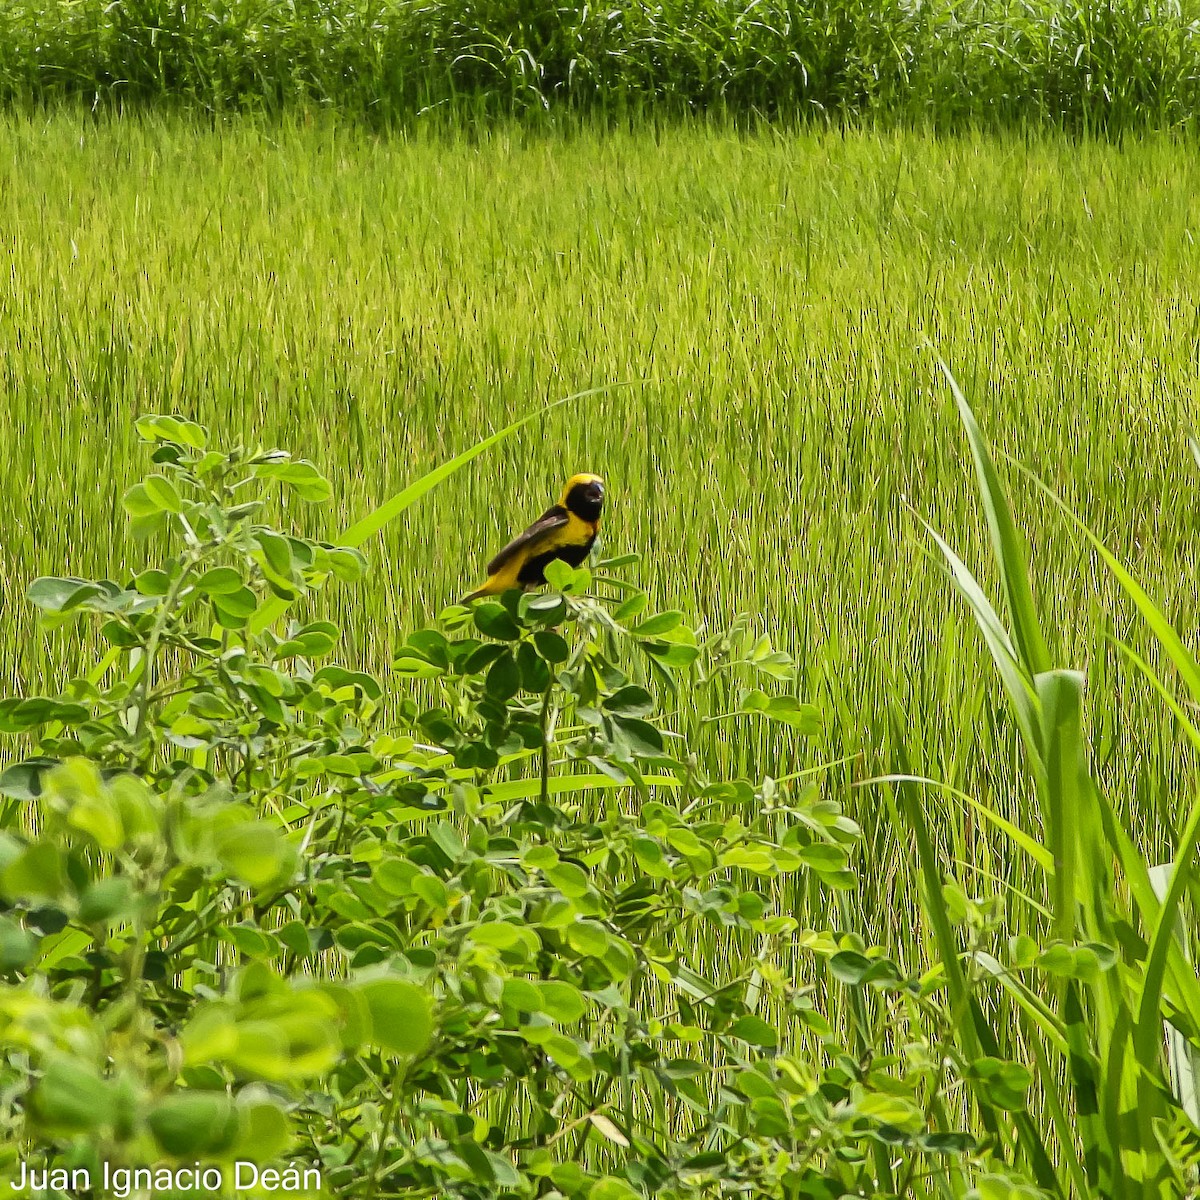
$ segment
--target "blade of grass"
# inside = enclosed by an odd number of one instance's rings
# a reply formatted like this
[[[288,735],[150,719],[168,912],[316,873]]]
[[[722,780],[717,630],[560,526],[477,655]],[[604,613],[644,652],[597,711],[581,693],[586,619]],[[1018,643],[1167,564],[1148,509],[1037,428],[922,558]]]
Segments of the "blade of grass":
[[[1080,519],[1051,488],[1021,464],[1013,463],[1015,467],[1039,489],[1089,542],[1112,572],[1127,595],[1131,598],[1150,630],[1166,651],[1185,682],[1193,699],[1200,704],[1200,666],[1163,613],[1127,569],[1085,522]]]
[[[1074,1095],[1075,1123],[1083,1155],[1083,1163],[1090,1185],[1082,1195],[1093,1195],[1102,1177],[1107,1177],[1109,1168],[1104,1125],[1100,1110],[1100,1071],[1085,1011],[1079,996],[1078,984],[1071,980],[1066,987],[1063,1004],[1063,1020],[1069,1045],[1068,1066]]]
[[[351,525],[338,539],[340,545],[356,547],[377,533],[414,503],[468,463],[530,422],[562,405],[620,387],[633,385],[626,381],[584,390],[559,399],[520,418],[478,442],[467,450],[435,468],[396,494],[365,517]],[[286,612],[291,602],[278,597],[273,597],[251,617],[250,628],[256,633],[270,626]]]
[[[1035,694],[1031,676],[1021,663],[1011,640],[992,604],[970,570],[949,545],[928,523],[921,522],[938,546],[950,569],[952,579],[957,589],[967,602],[985,640],[1013,706],[1015,716],[1024,740],[1039,771],[1041,764]]]
[[[552,795],[561,796],[595,790],[613,790],[631,785],[619,782],[605,775],[597,774],[556,776],[549,781],[549,790]],[[488,784],[486,790],[489,798],[504,801],[533,798],[540,794],[541,782],[537,779],[527,779]],[[682,782],[673,776],[645,776],[643,781],[647,786],[665,788],[679,788]]]
[[[1080,1197],[1087,1196],[1089,1191],[1087,1175],[1076,1149],[1076,1128],[1074,1114],[1068,1115],[1054,1080],[1050,1064],[1040,1039],[1036,1035],[1027,1039],[1027,1043],[1032,1049],[1037,1067],[1037,1075],[1043,1082],[1043,1094],[1054,1127],[1059,1134],[1058,1142],[1062,1159],[1066,1165],[1073,1185],[1073,1194]]]
[[[1136,1122],[1138,1118],[1137,1092],[1128,1089],[1132,1025],[1132,1015],[1126,1006],[1121,1006],[1115,1017],[1110,1035],[1106,1043],[1092,1043],[1105,1049],[1102,1072],[1101,1119],[1104,1131],[1103,1144],[1098,1148],[1101,1167],[1101,1188],[1103,1194],[1128,1195],[1133,1182],[1127,1175],[1123,1153],[1129,1140],[1127,1132],[1131,1117]],[[1081,1019],[1091,1036],[1091,1024],[1081,1010]]]
[[[1081,899],[1075,873],[1085,869],[1082,840],[1088,837],[1085,815],[1080,812],[1079,772],[1081,768],[1080,735],[1082,676],[1075,672],[1049,671],[1037,677],[1042,722],[1041,735],[1046,775],[1043,816],[1046,823],[1054,863],[1051,878],[1055,918],[1055,935],[1068,945],[1075,940],[1077,923],[1076,902]]]
[[[943,893],[944,880],[915,787],[904,781],[894,786],[900,802],[895,806],[897,815],[908,827],[916,844],[924,902],[923,909],[930,921],[947,981],[947,991],[952,1010],[965,1018],[960,1025],[964,1051],[970,1059],[997,1053],[996,1039],[976,1001],[968,991],[960,959],[961,951],[946,908]],[[1006,1141],[998,1114],[982,1096],[975,1092],[975,1098],[984,1127],[1001,1142]],[[899,759],[901,776],[911,775],[900,726],[892,712],[893,754]]]
[[[915,775],[886,774],[855,783],[855,788],[882,783],[910,782],[947,792],[970,806],[985,819],[1008,837],[1046,872],[1050,873],[1053,868],[1053,856],[1039,842],[977,799],[951,785],[927,777]]]
[[[1037,1027],[1040,1035],[1062,1055],[1067,1056],[1068,1046],[1064,1024],[1049,1006],[997,959],[993,955],[980,951],[975,954],[975,959],[1010,995],[1016,1004]]]
[[[340,544],[356,547],[375,534],[412,504],[473,459],[535,419],[567,403],[597,395],[621,387],[633,386],[630,381],[590,388],[561,398],[511,423],[435,469],[404,489],[371,513],[348,528],[339,539]]]
[[[1200,843],[1200,801],[1199,797],[1193,802],[1180,837],[1174,862],[1149,870],[1149,882],[1159,902],[1159,908],[1151,929],[1133,1038],[1135,1054],[1144,1071],[1155,1072],[1161,1049],[1162,1000],[1169,968],[1173,965],[1172,982],[1183,981],[1186,992],[1172,997],[1188,1015],[1194,1027],[1200,1023],[1200,1011],[1192,1006],[1200,1000],[1200,991],[1186,954],[1186,945],[1178,935],[1179,908],[1185,893],[1196,876],[1194,865],[1196,851]],[[1152,684],[1173,712],[1190,742],[1200,750],[1200,733],[1151,667],[1126,645],[1118,642],[1118,649]],[[1194,1085],[1178,1096],[1194,1120],[1198,1107]],[[1185,1060],[1190,1066],[1192,1055],[1185,1048]],[[1173,1029],[1168,1029],[1168,1040],[1178,1036]],[[1172,950],[1181,961],[1171,964]]]
[[[998,1041],[978,1000],[968,990],[959,957],[960,953],[943,897],[943,880],[924,815],[911,785],[902,782],[897,786],[902,796],[900,811],[915,839],[925,895],[924,909],[933,926],[946,976],[952,1010],[961,1015],[959,1026],[964,1051],[969,1058],[1000,1056]],[[1010,1115],[1017,1132],[1017,1140],[1040,1187],[1056,1196],[1064,1196],[1048,1150],[1029,1113],[1017,1112]],[[1006,1128],[990,1105],[978,1093],[974,1094],[983,1124],[1011,1154]],[[898,730],[893,728],[896,752],[906,767],[906,754],[898,739]]]
[[[1168,1022],[1166,1026],[1168,1060],[1172,1089],[1193,1124],[1200,1124],[1200,1057],[1180,1031]],[[1178,877],[1183,859],[1182,849],[1175,863],[1162,865],[1151,869],[1151,882],[1166,911],[1170,905],[1169,889]],[[1172,924],[1172,933],[1183,957],[1188,959],[1187,942],[1177,918]],[[1200,813],[1200,802],[1193,806],[1192,817]],[[1135,1040],[1140,1034],[1140,1017],[1139,1013],[1139,1030],[1135,1030]],[[1180,843],[1188,841],[1185,836]],[[1179,901],[1174,901],[1176,909]]]
[[[972,411],[947,364],[938,357],[938,363],[949,384],[969,441],[976,468],[979,491],[1013,625],[1013,633],[1023,666],[1031,676],[1049,669],[1050,660],[1033,601],[1023,543],[1013,522],[1010,509],[985,440]]]

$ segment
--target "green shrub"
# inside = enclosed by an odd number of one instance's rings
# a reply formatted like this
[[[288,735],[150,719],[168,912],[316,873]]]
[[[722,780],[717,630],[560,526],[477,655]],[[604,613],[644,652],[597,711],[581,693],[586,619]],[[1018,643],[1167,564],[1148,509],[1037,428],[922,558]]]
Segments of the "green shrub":
[[[0,777],[5,802],[0,831],[0,1125],[7,1162],[91,1168],[239,1160],[318,1167],[331,1194],[350,1196],[526,1197],[928,1195],[1021,1185],[996,1126],[1025,1109],[1030,1072],[959,1029],[984,971],[942,964],[914,977],[849,931],[802,929],[786,907],[796,880],[836,896],[851,886],[857,827],[809,781],[712,780],[659,713],[655,693],[730,684],[738,712],[812,731],[819,713],[784,693],[793,664],[741,623],[702,639],[675,612],[649,613],[646,595],[610,574],[622,561],[552,575],[552,590],[448,609],[439,625],[410,634],[395,662],[400,723],[389,720],[381,682],[334,660],[339,630],[324,620],[278,622],[335,578],[352,584],[365,567],[358,550],[289,535],[264,520],[263,489],[279,485],[300,501],[322,502],[331,489],[314,467],[278,451],[212,450],[201,427],[171,417],[140,420],[155,468],[124,497],[134,534],[170,552],[127,582],[43,577],[28,590],[49,629],[90,618],[111,649],[93,671],[53,696],[24,696],[0,703],[0,727],[37,743]],[[844,1027],[830,1020],[824,1000],[834,990],[848,998]],[[976,1138],[962,1126],[976,1106],[986,1129]],[[688,960],[687,944],[713,947],[709,962]]]
[[[941,859],[895,726],[894,820],[911,832],[922,885],[909,970],[855,934],[843,897],[853,886],[858,827],[805,779],[713,780],[660,712],[657,697],[720,684],[734,712],[811,733],[820,713],[786,693],[795,667],[743,621],[705,638],[616,575],[624,559],[551,573],[551,590],[454,607],[406,639],[394,663],[395,690],[335,659],[339,630],[324,620],[280,622],[334,579],[353,584],[366,565],[357,548],[295,537],[265,521],[264,489],[279,485],[301,502],[323,502],[331,490],[314,466],[278,451],[212,450],[200,426],[165,416],[139,421],[155,469],[124,496],[133,534],[168,554],[126,582],[41,577],[28,590],[50,630],[88,617],[110,648],[92,672],[53,694],[0,701],[0,729],[33,744],[0,778],[0,1115],[4,1166],[103,1171],[213,1164],[317,1172],[331,1195],[438,1197],[887,1197],[1182,1196],[1194,1193],[1200,1154],[1195,1076],[1200,997],[1184,918],[1196,902],[1200,801],[1186,815],[1173,864],[1146,865],[1089,770],[1081,722],[1082,676],[1053,666],[1034,606],[1021,540],[983,437],[960,394],[1005,603],[994,607],[961,559],[937,540],[999,667],[1032,772],[1040,834],[1010,824],[983,799],[963,798],[1029,859],[1029,932],[1010,937],[996,896],[972,897]],[[1194,702],[1200,702],[1200,666],[1151,600],[1101,543],[1081,528],[1133,600]],[[787,909],[798,881],[845,915],[842,929],[804,929]],[[356,544],[483,445],[411,487],[344,537]],[[1200,732],[1165,680],[1123,646],[1197,748]],[[917,920],[928,926],[935,953],[921,953]]]

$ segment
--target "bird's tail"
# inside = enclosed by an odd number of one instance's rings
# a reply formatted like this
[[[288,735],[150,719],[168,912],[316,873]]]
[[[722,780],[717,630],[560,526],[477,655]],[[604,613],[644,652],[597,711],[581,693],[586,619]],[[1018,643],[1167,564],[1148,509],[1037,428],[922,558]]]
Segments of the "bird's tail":
[[[481,586],[458,601],[459,605],[466,605],[478,599],[488,596],[498,596],[515,587],[523,591],[530,591],[534,585],[527,584],[517,585],[498,580],[493,576],[486,580]]]
[[[468,604],[487,595],[491,594],[491,590],[487,584],[484,585],[463,597],[458,603],[462,605]]]

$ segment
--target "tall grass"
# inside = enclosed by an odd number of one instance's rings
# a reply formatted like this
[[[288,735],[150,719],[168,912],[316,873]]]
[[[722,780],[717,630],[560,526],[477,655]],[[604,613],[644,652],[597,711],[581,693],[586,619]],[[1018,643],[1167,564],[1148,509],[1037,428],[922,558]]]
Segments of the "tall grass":
[[[897,910],[912,885],[909,846],[874,797],[849,785],[892,767],[893,720],[915,771],[956,785],[1020,824],[1035,800],[1020,762],[1020,738],[965,613],[955,605],[910,510],[926,518],[969,563],[987,558],[953,407],[925,342],[954,365],[997,449],[1035,466],[1162,602],[1178,629],[1196,629],[1197,540],[1186,435],[1196,416],[1200,255],[1193,240],[1200,164],[1164,139],[1127,145],[875,134],[736,135],[718,127],[550,138],[503,126],[486,135],[381,140],[341,125],[237,125],[215,134],[178,119],[100,123],[64,117],[8,121],[0,131],[0,346],[0,679],[5,691],[72,671],[83,656],[43,642],[18,595],[35,574],[119,571],[143,561],[111,505],[138,468],[132,421],[143,412],[181,410],[224,432],[294,447],[330,468],[345,511],[295,518],[337,533],[438,463],[541,403],[587,387],[632,382],[555,410],[480,458],[365,545],[376,572],[342,620],[352,655],[383,671],[403,633],[476,580],[483,561],[577,469],[601,470],[610,481],[609,547],[644,551],[643,577],[660,603],[715,621],[745,607],[801,665],[804,691],[826,711],[825,735],[807,745],[735,721],[697,732],[717,771],[792,771],[847,758],[827,781],[866,827],[872,863],[847,919],[913,953]],[[1083,554],[1066,521],[1029,485],[1017,485],[1013,507],[1030,525],[1040,621],[1054,661],[1091,664],[1087,717],[1101,781],[1151,862],[1169,858],[1193,759],[1164,729],[1158,699],[1107,643],[1114,632],[1155,663],[1116,587]],[[964,802],[927,798],[940,854],[967,883],[1022,882],[1020,856]],[[843,920],[799,896],[796,908],[816,925]]]
[[[867,115],[944,126],[960,123],[1041,123],[1078,130],[1191,127],[1200,112],[1200,31],[1193,0],[665,0],[656,4],[554,5],[528,0],[269,0],[74,0],[69,5],[19,0],[0,9],[0,101],[43,103],[66,97],[125,105],[160,99],[210,111],[330,106],[384,124],[447,108],[456,112],[536,112],[560,107],[620,117],[649,109],[670,113],[701,110],[830,119]]]
[[[1035,802],[1016,824],[1006,823],[987,802],[970,801],[979,813],[1007,835],[1026,865],[1013,889],[1030,907],[1025,921],[990,927],[986,906],[979,910],[964,954],[951,924],[967,925],[943,884],[948,873],[935,853],[922,809],[910,794],[916,779],[905,773],[892,778],[901,788],[903,820],[912,830],[920,863],[924,912],[936,936],[967,1053],[999,1045],[1008,1030],[1029,1046],[1024,1057],[1036,1063],[1051,1141],[1026,1113],[1015,1115],[1012,1141],[1000,1130],[1001,1142],[1026,1161],[1039,1185],[1054,1195],[1173,1197],[1194,1193],[1196,1157],[1195,1031],[1200,1013],[1200,991],[1191,957],[1195,937],[1186,920],[1198,890],[1194,853],[1200,838],[1200,801],[1192,801],[1170,861],[1151,868],[1092,771],[1082,717],[1085,673],[1054,662],[1035,604],[1024,544],[993,457],[968,402],[947,368],[946,372],[970,445],[1001,598],[994,603],[968,566],[936,530],[928,529],[988,648],[1020,735]],[[1037,484],[1069,518],[1131,601],[1170,667],[1161,675],[1121,640],[1114,644],[1152,686],[1188,741],[1200,747],[1200,735],[1174,693],[1177,678],[1194,703],[1200,695],[1200,665],[1161,610],[1115,555],[1044,484]],[[989,1013],[965,984],[973,967],[998,985]],[[902,730],[894,750],[905,767]],[[1096,702],[1110,705],[1114,698],[1101,688]],[[1040,948],[1028,931],[1051,940]],[[1045,972],[1028,983],[1034,966]]]

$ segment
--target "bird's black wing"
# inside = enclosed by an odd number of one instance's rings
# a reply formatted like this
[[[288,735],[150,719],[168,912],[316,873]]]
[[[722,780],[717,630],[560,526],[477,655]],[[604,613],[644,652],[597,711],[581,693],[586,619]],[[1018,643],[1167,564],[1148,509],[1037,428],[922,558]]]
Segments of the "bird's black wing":
[[[565,527],[569,522],[569,515],[566,509],[558,504],[549,509],[536,521],[503,548],[497,554],[488,564],[486,569],[489,575],[496,573],[520,551],[558,529]]]

